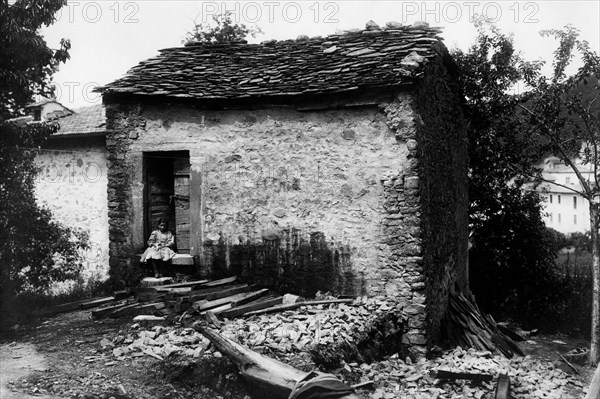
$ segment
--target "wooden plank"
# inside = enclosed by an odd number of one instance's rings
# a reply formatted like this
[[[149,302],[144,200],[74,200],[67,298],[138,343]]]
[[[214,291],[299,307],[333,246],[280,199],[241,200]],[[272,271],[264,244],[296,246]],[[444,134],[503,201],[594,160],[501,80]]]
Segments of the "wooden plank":
[[[510,388],[510,379],[507,374],[500,374],[498,378],[494,399],[511,399]]]
[[[226,297],[237,294],[246,293],[257,289],[257,285],[250,285],[244,284],[237,287],[227,288],[222,290],[207,294],[205,299],[209,300],[213,300]]]
[[[234,308],[254,301],[258,299],[267,295],[269,291],[268,289],[262,289],[260,290],[248,293],[245,297],[237,301],[233,302],[232,303],[232,308]]]
[[[214,287],[216,286],[228,284],[233,282],[237,280],[238,277],[236,276],[231,276],[233,277],[229,277],[217,280],[212,281],[203,285],[206,287]]]
[[[212,311],[207,311],[205,315],[206,316],[206,320],[218,329],[221,327],[222,323],[220,322]]]
[[[282,303],[283,297],[276,297],[278,298],[267,299],[263,301],[259,301],[251,303],[228,310],[220,313],[219,316],[222,318],[232,318],[240,316],[246,313],[263,309],[272,307],[278,305]]]
[[[212,309],[238,300],[243,298],[246,295],[243,293],[212,300],[204,300],[198,301],[193,303],[193,307],[200,312],[206,310]]]
[[[230,303],[226,303],[226,304],[213,308],[209,310],[205,310],[200,312],[199,314],[201,315],[205,315],[207,312],[211,312],[216,313],[227,310],[231,308],[231,304]]]
[[[599,363],[596,370],[589,388],[588,393],[586,396],[586,399],[595,399],[600,398],[600,365]]]
[[[292,304],[282,305],[275,306],[268,308],[247,313],[243,316],[249,316],[282,311],[293,309],[303,306],[317,305],[324,304],[349,303],[353,302],[356,299],[349,298],[347,299],[325,300],[321,300],[300,302]]]
[[[159,310],[165,307],[164,302],[156,302],[142,305],[137,303],[117,309],[107,315],[112,318],[116,318],[124,316],[129,316],[146,314],[150,311],[154,311]]]
[[[177,283],[168,284],[161,286],[155,288],[159,291],[160,291],[164,289],[188,287],[193,288],[197,286],[201,286],[205,284],[206,283],[210,282],[210,280],[195,280],[193,281],[192,281]]]
[[[125,302],[123,303],[117,304],[110,306],[98,309],[91,312],[93,318],[100,318],[105,316],[115,310],[125,306],[127,306],[131,303]]]
[[[190,254],[194,256],[199,256],[203,260],[202,247],[203,228],[204,230],[203,221],[204,216],[203,214],[201,200],[203,192],[202,187],[202,171],[198,164],[190,168],[190,222],[191,226],[190,233]]]
[[[225,287],[212,287],[210,288],[203,288],[191,291],[189,294],[189,299],[193,302],[203,299],[205,299],[208,294],[217,292],[221,292]],[[238,284],[236,285],[228,286],[225,288],[232,288],[247,287],[249,284]]]
[[[84,302],[80,304],[80,309],[88,309],[102,305],[111,302],[115,301],[115,297],[114,296],[110,296],[110,297],[101,298]]]

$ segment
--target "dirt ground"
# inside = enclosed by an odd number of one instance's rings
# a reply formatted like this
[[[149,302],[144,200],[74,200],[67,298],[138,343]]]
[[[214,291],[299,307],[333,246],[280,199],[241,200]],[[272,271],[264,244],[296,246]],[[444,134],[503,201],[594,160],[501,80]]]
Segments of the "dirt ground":
[[[88,399],[167,398],[217,398],[221,397],[244,398],[245,391],[232,365],[225,359],[205,364],[175,357],[162,361],[149,356],[128,357],[118,360],[103,350],[100,341],[104,338],[112,339],[116,336],[129,332],[132,322],[128,319],[110,319],[98,321],[92,320],[89,311],[79,311],[60,315],[42,322],[38,327],[2,333],[0,348],[2,368],[2,389],[0,398],[83,398]]]
[[[40,322],[38,326],[3,332],[0,345],[1,373],[0,398],[40,398],[44,399],[63,398],[103,399],[152,398],[215,398],[250,399],[233,366],[225,358],[203,359],[192,359],[188,357],[170,356],[164,361],[144,354],[116,358],[102,347],[101,341],[105,338],[110,339],[133,332],[130,319],[91,320],[90,311],[79,311],[60,315]],[[538,336],[521,345],[525,352],[535,358],[553,362],[566,372],[573,373],[565,364],[559,364],[559,353],[563,354],[574,348],[587,346],[587,342],[560,336]],[[584,367],[578,367],[582,374],[578,377],[584,386],[589,384],[594,370]]]

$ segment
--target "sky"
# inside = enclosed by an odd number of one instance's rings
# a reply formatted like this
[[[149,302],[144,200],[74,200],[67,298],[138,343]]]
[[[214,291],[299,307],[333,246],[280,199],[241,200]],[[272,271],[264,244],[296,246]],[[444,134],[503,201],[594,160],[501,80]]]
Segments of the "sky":
[[[61,37],[71,40],[71,57],[54,76],[58,101],[72,109],[102,102],[99,94],[91,92],[93,88],[118,79],[139,62],[157,55],[159,49],[181,46],[186,34],[197,23],[209,22],[214,15],[230,11],[234,21],[250,26],[258,26],[264,33],[248,40],[252,43],[273,39],[294,39],[299,35],[326,36],[340,30],[363,28],[370,19],[383,27],[388,20],[408,24],[421,20],[442,28],[446,47],[467,50],[474,40],[476,31],[471,21],[474,15],[483,15],[492,21],[505,33],[514,33],[515,46],[527,59],[551,61],[556,42],[552,39],[540,37],[539,30],[556,29],[571,24],[581,31],[581,38],[587,40],[595,51],[600,53],[600,0],[572,1],[401,1],[396,0],[376,1],[316,1],[312,0],[282,1],[190,1],[168,0],[118,1],[114,0],[70,1],[57,15],[57,22],[41,31],[50,48],[58,48]]]

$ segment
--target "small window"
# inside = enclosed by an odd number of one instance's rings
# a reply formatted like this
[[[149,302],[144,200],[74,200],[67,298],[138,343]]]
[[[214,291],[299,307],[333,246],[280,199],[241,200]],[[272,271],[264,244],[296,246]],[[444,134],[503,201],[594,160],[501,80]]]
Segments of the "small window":
[[[573,196],[573,208],[576,209],[577,209],[577,196]]]
[[[567,185],[570,184],[570,177],[566,177],[565,181]]]
[[[561,221],[561,215],[562,214],[558,213],[558,222],[560,225]]]
[[[577,215],[573,215],[574,219],[573,218],[574,221],[575,226],[577,223]]]
[[[553,203],[553,196],[554,195],[550,194],[549,199],[550,203]]]
[[[553,221],[553,214],[551,213],[549,213],[549,219],[552,224]]]
[[[560,204],[561,202],[561,195],[557,195],[557,203]]]
[[[40,121],[41,119],[41,109],[36,109],[33,111],[33,115],[34,121]]]

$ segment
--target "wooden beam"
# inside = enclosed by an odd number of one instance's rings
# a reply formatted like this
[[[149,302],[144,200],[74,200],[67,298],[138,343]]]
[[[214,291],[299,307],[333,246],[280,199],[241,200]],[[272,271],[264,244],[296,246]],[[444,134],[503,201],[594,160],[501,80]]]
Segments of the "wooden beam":
[[[249,312],[255,311],[263,309],[272,307],[278,305],[282,303],[283,297],[275,297],[277,298],[268,299],[251,303],[241,306],[236,307],[226,311],[220,312],[219,315],[222,318],[233,318],[241,316]]]
[[[208,294],[219,292],[223,291],[225,289],[245,287],[249,284],[238,284],[234,285],[225,287],[216,287],[206,288],[190,291],[188,295],[191,301],[194,302],[203,299],[205,299]]]
[[[205,287],[214,287],[231,283],[237,280],[237,276],[231,276],[233,277],[229,277],[217,280],[211,281],[202,285]]]
[[[510,388],[510,378],[504,374],[500,374],[498,378],[494,399],[511,399]]]
[[[262,397],[267,397],[275,399],[287,399],[292,391],[296,383],[308,374],[276,360],[268,358],[250,350],[234,341],[220,335],[211,329],[203,327],[199,323],[195,323],[193,327],[207,338],[220,352],[228,357],[236,366],[240,371],[242,377],[252,382],[255,386],[259,385],[270,394]]]
[[[222,305],[229,304],[229,305],[233,302],[243,298],[246,295],[243,293],[230,296],[213,300],[202,300],[193,303],[193,308],[200,312],[222,306]]]
[[[262,289],[257,291],[248,293],[245,297],[241,299],[231,303],[232,307],[233,308],[252,302],[262,297],[267,295],[269,291],[268,289]]]
[[[349,303],[354,302],[355,299],[350,298],[348,299],[322,300],[310,301],[300,302],[291,304],[281,305],[275,306],[268,308],[247,313],[243,316],[250,316],[263,314],[282,311],[293,309],[303,306],[317,305],[324,304]]]
[[[169,284],[155,287],[159,290],[161,290],[169,288],[178,288],[191,287],[193,288],[197,286],[201,286],[205,284],[210,282],[210,280],[197,280],[193,281],[183,282],[179,283]]]

